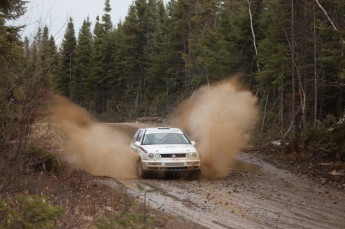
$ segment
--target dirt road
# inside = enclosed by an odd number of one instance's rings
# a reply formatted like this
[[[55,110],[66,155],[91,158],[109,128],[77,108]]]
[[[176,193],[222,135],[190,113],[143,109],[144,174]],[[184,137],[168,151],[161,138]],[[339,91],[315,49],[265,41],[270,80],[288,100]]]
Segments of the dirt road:
[[[261,160],[260,155],[252,154],[240,154],[237,159],[236,165],[229,170],[229,175],[224,178],[212,180],[201,179],[196,181],[177,179],[151,179],[147,180],[135,179],[120,180],[128,189],[129,194],[141,199],[152,207],[186,218],[199,224],[201,228],[324,228],[345,228],[345,194],[332,188],[320,185],[305,177],[298,177],[285,170],[279,169]],[[133,126],[122,126],[130,135],[134,130]]]

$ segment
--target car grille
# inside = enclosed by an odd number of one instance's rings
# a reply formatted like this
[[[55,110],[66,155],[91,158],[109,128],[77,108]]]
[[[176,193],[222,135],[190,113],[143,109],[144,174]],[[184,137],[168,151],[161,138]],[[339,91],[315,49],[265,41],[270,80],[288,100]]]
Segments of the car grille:
[[[182,163],[165,163],[165,166],[172,167],[180,167],[184,166],[184,165],[183,161]]]
[[[181,170],[188,170],[193,169],[197,169],[200,167],[196,166],[189,167],[183,166],[185,167],[167,167],[164,169],[168,171]]]
[[[173,171],[180,171],[194,169],[199,169],[199,166],[184,166],[182,167],[147,167],[151,170],[158,170]]]
[[[178,154],[161,154],[161,157],[164,158],[173,158],[173,155],[175,155],[176,158],[185,158],[186,156],[186,154],[184,153],[180,153]]]

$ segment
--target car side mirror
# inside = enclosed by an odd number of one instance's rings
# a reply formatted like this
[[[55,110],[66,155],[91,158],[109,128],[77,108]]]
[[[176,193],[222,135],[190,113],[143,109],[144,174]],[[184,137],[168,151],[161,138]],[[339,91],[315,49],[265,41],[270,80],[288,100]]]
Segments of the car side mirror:
[[[196,144],[196,142],[195,141],[191,141],[191,143],[194,147]]]
[[[133,144],[136,146],[141,146],[141,143],[138,141],[137,141]]]

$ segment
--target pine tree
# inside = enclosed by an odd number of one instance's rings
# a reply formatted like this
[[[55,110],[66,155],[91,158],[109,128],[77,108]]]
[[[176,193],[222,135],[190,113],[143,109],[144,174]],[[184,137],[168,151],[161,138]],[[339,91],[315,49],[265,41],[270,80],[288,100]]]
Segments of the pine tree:
[[[25,38],[25,49],[27,65],[27,69],[32,72],[32,74],[39,76],[41,82],[47,89],[51,89],[53,86],[52,82],[56,72],[56,63],[58,62],[57,53],[55,42],[53,37],[49,38],[49,31],[47,26],[44,26],[43,29],[39,27],[33,41],[30,43],[29,39]],[[54,43],[52,46],[52,39]]]
[[[141,91],[140,66],[139,58],[142,53],[140,45],[140,35],[139,37],[140,30],[139,23],[135,6],[131,5],[129,9],[128,14],[124,22],[121,27],[121,33],[123,40],[122,46],[120,52],[122,55],[120,62],[121,64],[122,62],[124,67],[123,71],[126,78],[126,90],[123,96],[123,100],[127,102],[124,108],[123,108],[129,115],[131,117],[133,112],[136,112],[139,104]]]
[[[105,32],[106,33],[110,32],[113,28],[113,24],[112,23],[110,14],[112,9],[111,8],[110,4],[110,0],[106,0],[105,3],[104,11],[104,15],[102,16],[103,28]]]
[[[164,103],[163,99],[167,98],[166,76],[165,49],[165,27],[167,19],[167,15],[162,1],[150,0],[145,5],[142,3],[140,7],[143,12],[141,18],[141,22],[139,25],[140,31],[138,35],[144,37],[144,42],[140,43],[140,47],[143,51],[139,61],[141,63],[141,90],[142,94],[140,96],[142,104],[151,108],[149,112],[156,112],[158,103]]]
[[[145,86],[146,94],[147,99],[152,101],[154,95],[156,100],[160,93],[164,92],[165,94],[169,93],[169,89],[166,83],[166,51],[167,53],[165,40],[166,36],[166,32],[165,27],[168,19],[167,14],[162,1],[149,0],[148,5],[146,13],[148,18],[148,28],[150,28],[146,34],[147,42],[145,48],[146,62],[148,63],[147,70]]]
[[[60,51],[60,61],[59,72],[56,78],[55,85],[57,90],[63,95],[67,97],[72,99],[75,94],[74,87],[73,89],[71,84],[74,77],[75,56],[76,40],[74,26],[72,18],[70,18],[61,46]]]
[[[92,50],[92,34],[90,28],[91,24],[88,17],[84,22],[79,32],[78,38],[78,42],[75,51],[75,71],[74,77],[72,83],[73,90],[75,93],[73,97],[74,102],[88,106],[88,104],[84,102],[92,100],[90,93],[93,89],[91,85],[92,83],[91,76],[92,58],[91,60]]]
[[[262,3],[262,8],[263,10],[259,18],[260,29],[259,33],[261,38],[258,44],[258,60],[261,67],[261,71],[257,72],[256,77],[257,82],[256,89],[261,98],[260,103],[264,112],[262,125],[261,127],[263,132],[266,123],[271,123],[278,119],[278,121],[274,127],[278,127],[281,134],[284,134],[286,130],[285,126],[292,122],[288,115],[284,115],[286,111],[290,111],[292,107],[286,108],[283,104],[291,106],[291,51],[290,47],[291,15],[290,5],[286,4],[282,1],[278,1],[274,2],[269,0],[264,0]],[[280,98],[279,103],[271,99],[277,97]],[[286,123],[282,118],[286,119]],[[272,126],[271,124],[267,126]]]
[[[194,24],[195,30],[192,35],[190,45],[190,51],[188,64],[192,72],[192,82],[193,88],[197,87],[205,83],[209,83],[223,78],[229,74],[229,69],[233,69],[234,65],[230,62],[233,61],[232,55],[235,50],[233,48],[233,39],[229,43],[227,39],[234,31],[231,27],[231,20],[227,16],[231,15],[231,12],[227,12],[217,4],[218,1],[201,1],[196,4],[195,14],[191,21]],[[240,59],[241,55],[236,57]],[[236,12],[240,15],[240,12]]]
[[[39,50],[40,66],[42,70],[41,74],[43,75],[44,79],[46,82],[47,87],[50,88],[52,87],[52,82],[54,71],[55,65],[57,60],[56,49],[54,39],[52,36],[49,39],[49,31],[47,26],[46,25],[43,29],[42,37],[41,37],[39,46]]]
[[[102,17],[102,22],[100,22],[98,17],[95,25],[94,32],[94,43],[92,55],[93,59],[92,80],[90,81],[94,82],[95,91],[93,96],[96,106],[96,112],[100,114],[106,111],[107,102],[111,96],[111,83],[113,79],[111,74],[112,72],[114,41],[112,33],[113,26],[112,24],[110,15],[111,9],[109,2],[109,0],[106,0],[105,3],[104,14]]]
[[[30,60],[30,43],[28,39],[25,40],[25,48],[23,43],[20,39],[19,32],[22,26],[11,26],[8,22],[21,16],[25,11],[25,6],[26,1],[16,0],[4,0],[0,2],[0,108],[0,155],[2,163],[1,172],[13,169],[12,163],[22,163],[21,157],[26,151],[27,144],[30,138],[31,128],[32,123],[39,117],[39,110],[45,101],[47,88],[46,81],[46,76],[41,69],[32,67]],[[36,60],[39,61],[38,54]],[[40,39],[42,34],[40,30]],[[7,180],[1,180],[6,183]]]
[[[317,68],[320,79],[318,84],[319,90],[319,112],[318,117],[324,117],[330,114],[338,117],[343,115],[345,104],[345,88],[342,86],[345,82],[345,62],[344,58],[345,46],[345,2],[340,0],[334,1],[319,1],[325,12],[316,5],[316,15],[318,20],[316,22],[316,31],[318,36],[317,47]],[[326,17],[325,13],[326,11],[330,19]]]
[[[60,62],[59,61],[59,59],[57,47],[54,37],[51,35],[49,39],[49,55],[51,59],[51,64],[50,71],[52,75],[52,78],[55,79],[57,74],[58,74],[58,67],[56,63]]]
[[[188,84],[187,75],[185,67],[185,62],[182,56],[188,54],[188,13],[189,15],[188,6],[185,0],[181,1],[170,1],[167,6],[168,18],[167,24],[166,45],[167,76],[170,92],[174,94],[184,94],[188,88]]]

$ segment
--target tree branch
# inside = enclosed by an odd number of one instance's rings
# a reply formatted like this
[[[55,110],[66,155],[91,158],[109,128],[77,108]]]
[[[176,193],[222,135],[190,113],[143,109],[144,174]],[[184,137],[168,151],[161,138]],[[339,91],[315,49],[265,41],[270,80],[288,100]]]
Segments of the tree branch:
[[[322,6],[318,0],[315,0],[315,1],[319,7],[324,13],[328,20],[331,24],[333,28],[337,31],[338,31],[337,27],[335,25],[332,20],[329,16],[327,12]]]

